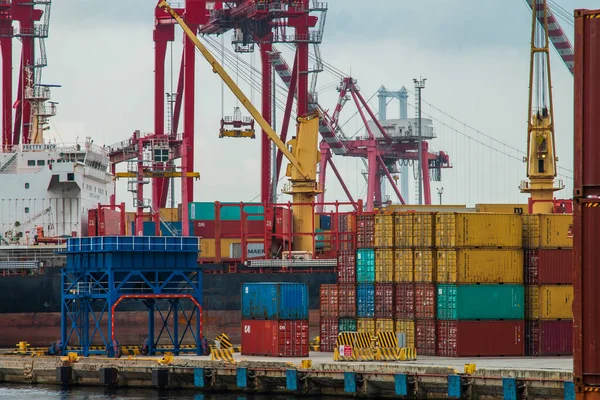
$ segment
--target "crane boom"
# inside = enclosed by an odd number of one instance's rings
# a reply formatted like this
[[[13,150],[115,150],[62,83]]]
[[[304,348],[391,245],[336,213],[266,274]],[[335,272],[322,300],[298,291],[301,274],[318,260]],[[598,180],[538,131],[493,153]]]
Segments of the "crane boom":
[[[188,37],[212,67],[214,73],[218,74],[223,81],[256,121],[267,135],[275,144],[297,170],[306,178],[308,177],[303,167],[298,160],[288,149],[267,121],[263,117],[224,69],[212,55],[208,49],[202,44],[196,35],[187,25],[179,15],[170,6],[167,1],[164,0],[158,4],[158,8],[164,8],[175,20],[182,28]]]

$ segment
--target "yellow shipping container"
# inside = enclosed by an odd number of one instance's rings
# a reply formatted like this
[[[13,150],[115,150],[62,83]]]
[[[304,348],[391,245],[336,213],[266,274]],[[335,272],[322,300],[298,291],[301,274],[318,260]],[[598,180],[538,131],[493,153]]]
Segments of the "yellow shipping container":
[[[432,250],[414,250],[414,282],[427,282],[429,283],[434,282],[434,259]]]
[[[394,251],[391,249],[379,249],[375,251],[375,282],[393,282],[394,278]]]
[[[398,249],[394,251],[394,282],[411,282],[414,280],[413,249]]]
[[[201,241],[201,253],[200,257],[203,259],[212,259],[216,258],[216,243],[214,238],[203,238]],[[222,259],[227,258],[231,258],[231,244],[241,244],[241,239],[237,238],[222,238],[220,245],[221,246],[220,253]],[[249,239],[247,243],[262,243],[262,239]]]
[[[436,228],[435,239],[436,247],[441,248],[470,247],[512,247],[517,248],[522,246],[522,215],[514,214],[476,213],[438,213],[436,216]]]
[[[573,248],[573,243],[572,229],[573,227],[573,215],[567,214],[536,214],[523,216],[523,247],[528,248]]]
[[[179,221],[178,214],[178,209],[176,208],[161,208],[159,211],[159,215],[161,220],[168,222],[174,222]]]
[[[406,347],[415,347],[415,324],[413,320],[395,320],[395,331],[401,333],[405,333],[406,337]]]
[[[381,332],[394,332],[394,320],[392,319],[376,319],[375,328],[375,333],[377,334]]]
[[[414,247],[432,247],[434,243],[434,230],[433,226],[435,214],[431,213],[414,213],[413,232],[414,237],[413,242]]]
[[[379,214],[375,216],[375,220],[374,243],[375,247],[392,247],[394,239],[394,216],[390,214]]]
[[[394,215],[394,246],[398,248],[410,248],[413,246],[414,224],[414,213],[403,213]]]
[[[436,267],[437,283],[523,283],[523,272],[524,258],[523,251],[519,249],[463,249],[449,250],[441,249],[436,252]]]
[[[489,213],[515,213],[528,214],[528,204],[476,204],[475,207],[476,212]]]
[[[375,320],[371,318],[360,318],[358,319],[357,320],[357,332],[362,333],[368,333],[372,335],[375,335]]]
[[[555,285],[542,285],[540,286],[527,286],[525,291],[526,295],[525,301],[526,307],[526,318],[531,319],[573,319],[572,305],[574,293],[572,285],[565,285],[561,286]]]

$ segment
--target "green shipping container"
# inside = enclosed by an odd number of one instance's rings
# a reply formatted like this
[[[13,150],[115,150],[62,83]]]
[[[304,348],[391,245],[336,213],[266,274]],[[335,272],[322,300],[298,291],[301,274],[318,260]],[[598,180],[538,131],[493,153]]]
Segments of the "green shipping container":
[[[375,251],[372,249],[358,249],[357,252],[356,261],[357,275],[356,273],[358,283],[375,283]]]
[[[452,285],[442,284],[437,286],[437,319],[442,320],[471,320],[524,319],[524,285],[497,285],[493,284],[471,285]]]
[[[215,220],[215,204],[212,202],[194,202],[189,204],[189,220],[208,220],[210,221]],[[241,210],[240,203],[228,202],[221,202],[220,217],[221,221],[237,221],[241,220]],[[264,206],[250,203],[244,203],[244,211],[249,214],[248,216],[248,220],[264,220]],[[234,204],[238,206],[227,206],[223,207],[223,205],[231,205]],[[253,215],[255,214],[262,214],[260,215]]]
[[[354,319],[340,318],[338,324],[338,331],[341,332],[356,332],[357,330],[357,321],[358,320]]]

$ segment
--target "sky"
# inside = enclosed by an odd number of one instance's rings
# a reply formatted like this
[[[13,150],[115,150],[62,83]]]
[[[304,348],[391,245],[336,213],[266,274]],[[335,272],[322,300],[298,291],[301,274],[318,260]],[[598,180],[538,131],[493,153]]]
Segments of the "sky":
[[[324,60],[357,80],[365,98],[370,98],[382,84],[394,91],[403,86],[414,92],[413,78],[426,77],[427,83],[423,93],[425,117],[433,118],[437,139],[431,142],[430,149],[449,153],[453,169],[442,171],[442,182],[432,182],[433,203],[438,203],[437,189],[443,187],[443,203],[448,204],[505,203],[525,202],[527,197],[519,193],[518,185],[525,177],[525,167],[520,159],[525,154],[529,63],[530,14],[523,0],[379,0],[372,2],[353,0],[330,0],[321,52]],[[53,91],[53,99],[59,102],[59,108],[48,137],[69,143],[90,136],[95,143],[109,145],[128,138],[135,129],[150,133],[153,128],[153,15],[155,0],[122,0],[117,7],[95,0],[62,0],[53,3],[50,33],[47,43],[49,65],[44,71],[44,82],[62,85]],[[195,169],[202,174],[193,195],[197,201],[249,201],[258,199],[260,184],[260,140],[217,138],[221,116],[232,114],[236,101],[230,92],[221,97],[222,84],[198,53],[196,99]],[[572,189],[573,137],[573,77],[552,49],[552,69],[558,158],[566,189],[556,194],[559,198],[571,198]],[[335,158],[335,162],[354,196],[364,198],[366,184],[361,174],[365,166],[357,159]],[[244,63],[261,68],[256,54],[242,56],[225,67],[256,105],[260,94],[244,82]],[[338,94],[334,86],[339,77],[323,71],[318,78],[319,100],[325,109],[334,109]],[[340,116],[346,133],[363,132],[363,126],[355,115],[356,108],[349,102]],[[573,8],[597,8],[594,0],[553,0],[572,14]],[[328,200],[345,200],[341,187],[329,172],[326,196]],[[175,83],[181,51],[181,33],[179,28],[172,48]],[[132,202],[125,183],[118,184],[118,198],[131,206]],[[388,117],[397,118],[397,103],[392,102],[388,108]],[[293,54],[283,46],[283,52],[291,65]],[[415,189],[412,183],[408,202],[415,201]],[[572,26],[562,23],[565,30],[572,40]],[[375,95],[369,105],[377,112],[377,99]],[[229,48],[229,33],[224,36],[225,46]],[[282,112],[278,110],[278,131]],[[168,55],[167,74],[172,60]],[[286,95],[278,88],[282,101]],[[415,113],[409,106],[409,117]],[[521,149],[522,154],[509,148]]]

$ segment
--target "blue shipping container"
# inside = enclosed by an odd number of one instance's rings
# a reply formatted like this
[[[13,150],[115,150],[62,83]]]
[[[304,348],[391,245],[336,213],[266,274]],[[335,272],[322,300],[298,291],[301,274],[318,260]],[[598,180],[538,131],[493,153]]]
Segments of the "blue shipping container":
[[[357,314],[358,318],[373,318],[375,315],[375,284],[358,284],[357,287]]]
[[[272,320],[308,320],[309,316],[309,307],[308,288],[307,284],[295,283],[244,283],[242,286],[242,319],[249,319]]]
[[[320,228],[326,231],[329,230],[331,230],[331,216],[329,215],[320,215]]]
[[[357,282],[362,283],[371,283],[375,282],[375,253],[373,249],[358,249],[357,252],[356,262],[357,272]]]
[[[189,219],[193,221],[196,220],[215,220],[216,213],[215,210],[215,204],[212,202],[194,202],[189,204]],[[241,220],[241,210],[240,203],[228,202],[222,202],[221,205],[236,205],[234,206],[226,206],[220,208],[220,219],[224,221],[237,221]],[[244,203],[244,210],[248,215],[247,220],[264,220],[264,206],[250,203]]]

